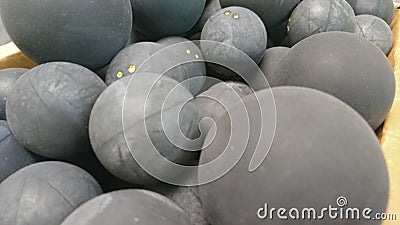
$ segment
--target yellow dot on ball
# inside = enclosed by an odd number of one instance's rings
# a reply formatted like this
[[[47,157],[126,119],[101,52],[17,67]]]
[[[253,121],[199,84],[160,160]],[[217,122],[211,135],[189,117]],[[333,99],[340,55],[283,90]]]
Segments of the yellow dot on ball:
[[[197,54],[195,54],[195,58],[198,59],[199,59],[199,55]]]
[[[123,76],[123,72],[121,71],[120,70],[117,74],[118,79],[119,78],[122,78]]]
[[[291,22],[291,18],[290,19],[289,17],[288,22]]]
[[[234,14],[233,18],[238,19],[240,17],[239,14]]]
[[[188,48],[188,50],[186,50],[186,54],[191,54],[191,52]]]
[[[129,67],[128,72],[132,74],[135,73],[136,69],[136,66],[133,65]]]
[[[230,11],[227,11],[223,14],[228,15],[232,14],[231,13]]]

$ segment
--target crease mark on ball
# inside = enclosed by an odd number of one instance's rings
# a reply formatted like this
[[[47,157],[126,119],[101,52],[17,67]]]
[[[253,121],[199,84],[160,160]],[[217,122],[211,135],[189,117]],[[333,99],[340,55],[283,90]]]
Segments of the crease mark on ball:
[[[32,177],[41,181],[45,184],[46,184],[59,194],[68,204],[73,209],[75,208],[74,204],[59,190],[52,184],[50,182],[35,175],[31,174]]]
[[[29,79],[29,82],[28,82],[32,88],[34,93],[35,93],[38,98],[38,99],[47,110],[48,111],[50,111],[49,107],[47,105],[44,100],[35,87],[34,83],[33,85],[32,79]]]

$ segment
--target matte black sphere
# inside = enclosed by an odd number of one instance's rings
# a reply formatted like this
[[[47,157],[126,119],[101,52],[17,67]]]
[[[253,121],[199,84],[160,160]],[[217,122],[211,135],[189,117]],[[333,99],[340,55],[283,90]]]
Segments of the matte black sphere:
[[[301,0],[266,0],[268,1],[262,0],[220,0],[222,7],[233,6],[241,6],[249,9],[257,13],[263,21],[267,27],[273,27],[283,22],[288,19],[291,12],[294,8]]]
[[[0,2],[0,13],[7,31],[12,39],[21,50],[30,58],[37,63],[42,63],[54,61],[66,61],[76,63],[96,70],[101,68],[107,64],[117,52],[125,46],[131,34],[132,24],[132,17],[131,6],[129,0],[121,0],[117,1],[107,0],[79,1],[60,1],[46,0],[42,1],[22,0],[18,1],[10,0],[5,0]]]
[[[67,163],[57,162],[43,162],[26,167],[16,172],[0,184],[0,224],[5,225],[58,225],[75,209],[85,202],[93,198],[102,193],[100,186],[92,176],[80,168]]]
[[[158,43],[169,49],[169,51],[174,52],[180,61],[180,66],[182,66],[188,75],[187,85],[186,85],[193,95],[196,95],[202,88],[206,78],[206,67],[204,62],[202,53],[198,46],[194,43],[185,38],[177,36],[171,36],[159,40]],[[177,69],[172,69],[171,73],[175,71]]]
[[[121,78],[130,75],[135,74],[140,66],[154,54],[159,51],[164,47],[158,43],[148,42],[139,42],[128,46],[118,53],[111,62],[108,68],[106,78],[105,80],[108,86],[109,85]],[[158,63],[152,63],[153,65],[152,67],[148,67],[146,72],[163,72],[166,68],[161,63],[157,62]]]
[[[248,9],[240,7],[230,7],[219,10],[206,22],[201,35],[201,40],[219,42],[233,46],[247,54],[252,59],[258,64],[261,60],[264,52],[267,46],[267,31],[262,21],[255,13]],[[216,57],[223,57],[223,61],[236,61],[239,56],[230,51],[226,51],[222,45],[210,45],[201,43],[203,53],[206,60]]]
[[[383,20],[378,17],[371,15],[360,15],[356,17],[356,22],[358,26],[356,26],[355,33],[361,36],[375,44],[387,55],[388,55],[392,47],[393,43],[393,35],[390,26]]]
[[[266,77],[269,83],[270,87],[280,86],[284,85],[284,77],[280,77],[275,73],[276,69],[279,65],[284,57],[290,50],[290,48],[284,47],[274,47],[266,50],[262,61],[259,66],[262,71]]]
[[[394,14],[394,4],[392,0],[358,0],[355,10],[356,15],[367,14],[374,15],[381,18],[387,22],[389,24],[392,22]]]
[[[304,0],[296,7],[291,16],[288,26],[288,35],[292,44],[294,44],[308,37],[318,33],[333,31],[344,31],[353,33],[356,25],[354,12],[350,5],[345,0]]]
[[[27,69],[19,68],[13,68],[9,69],[6,69],[0,70],[0,119],[5,121],[6,117],[6,103],[7,97],[10,92],[11,91],[14,84],[18,78],[28,71]]]
[[[1,139],[0,146],[0,183],[5,179],[16,171],[24,167],[34,163],[38,161],[40,157],[38,157],[24,149],[24,147],[14,137],[9,129],[8,125],[6,121],[0,120],[0,141]]]
[[[342,100],[351,106],[365,118],[373,129],[378,128],[380,124],[384,121],[391,108],[394,99],[395,91],[395,82],[393,70],[391,65],[386,57],[379,48],[365,39],[354,34],[342,32],[329,32],[315,35],[304,40],[292,48],[283,59],[276,71],[276,76],[283,78],[285,85],[302,86],[313,88],[329,93]]]
[[[141,167],[132,156],[132,151],[150,151],[154,148],[169,160],[179,164],[189,164],[196,159],[197,154],[180,149],[189,145],[180,136],[181,132],[188,138],[194,138],[199,118],[196,106],[192,103],[187,103],[184,108],[182,104],[193,98],[189,91],[174,80],[164,76],[158,81],[159,75],[148,73],[140,73],[133,76],[120,79],[108,87],[101,95],[94,106],[90,117],[89,130],[91,143],[97,156],[106,169],[119,178],[134,184],[145,185],[150,185],[158,182]],[[161,173],[167,176],[174,175],[168,168],[160,168]],[[148,136],[152,143],[145,142]],[[122,113],[131,116],[122,117]],[[199,143],[198,149],[200,149],[202,143]],[[180,128],[177,127],[179,121]]]
[[[161,1],[157,0],[131,0],[134,14],[134,28],[144,35],[152,37],[155,39],[173,35],[179,35],[188,31],[196,24],[203,12],[206,2],[205,0],[187,0],[183,1],[177,0],[165,0]]]
[[[113,192],[102,195],[86,203],[77,209],[62,222],[61,225],[124,225],[128,224],[175,225],[189,225],[190,222],[184,211],[167,198],[156,193],[144,190],[134,190],[132,189]]]
[[[85,149],[89,147],[89,141],[87,127],[91,110],[97,98],[106,86],[102,80],[94,73],[82,66],[70,63],[60,62],[49,63],[38,66],[27,72],[15,83],[12,91],[8,96],[6,109],[7,113],[7,119],[11,130],[15,136],[28,150],[45,157],[64,160],[73,158],[81,154],[85,153]]]
[[[185,83],[183,85],[187,88],[195,95],[201,87],[201,82],[198,80],[184,82],[195,75],[190,73],[202,72],[202,68],[193,71],[189,68],[181,64],[189,58],[196,60],[195,55],[201,57],[201,54],[196,46],[190,45],[190,49],[184,49],[184,55],[189,52],[188,56],[182,57],[181,52],[174,48],[165,48],[165,46],[157,43],[149,42],[139,42],[125,48],[115,56],[109,66],[106,77],[106,82],[108,85],[123,77],[138,74],[136,73],[147,72],[161,74],[176,80],[176,81]],[[186,46],[186,44],[181,44],[179,49]]]
[[[388,175],[385,161],[378,140],[373,131],[359,114],[337,98],[313,89],[298,87],[278,87],[271,90],[263,90],[257,93],[258,101],[250,96],[244,99],[250,122],[250,138],[244,154],[236,166],[225,175],[215,181],[200,187],[200,194],[204,209],[210,224],[221,224],[240,225],[244,224],[261,225],[267,224],[276,225],[300,224],[342,225],[349,224],[360,225],[371,224],[378,225],[382,221],[359,219],[361,220],[331,219],[326,211],[323,219],[314,220],[301,217],[302,209],[313,207],[320,216],[321,209],[330,206],[337,208],[342,204],[341,196],[347,199],[348,207],[361,209],[370,208],[375,212],[385,212],[388,198]],[[255,171],[249,172],[249,165],[259,138],[266,138],[258,132],[266,125],[261,119],[258,109],[260,102],[268,102],[273,93],[277,114],[275,136],[266,158]],[[224,149],[220,144],[225,142],[231,137],[226,129],[218,129],[216,137],[208,148],[202,151],[201,165],[220,155]],[[217,121],[218,127],[230,127],[226,114]],[[246,141],[242,139],[231,139],[231,147],[236,148]],[[277,210],[282,207],[286,209],[282,216],[288,216],[287,220],[279,220]],[[216,172],[200,168],[199,176],[206,176]],[[297,212],[288,213],[293,207],[300,211],[299,219],[289,219],[295,217]],[[231,130],[241,136],[242,130]],[[232,110],[232,114],[236,113],[239,106]],[[266,151],[268,146],[261,145],[261,148]],[[270,218],[272,208],[277,209],[272,212],[273,219]],[[267,105],[260,104],[264,110]],[[265,115],[264,120],[270,115]],[[242,124],[246,124],[243,119]]]

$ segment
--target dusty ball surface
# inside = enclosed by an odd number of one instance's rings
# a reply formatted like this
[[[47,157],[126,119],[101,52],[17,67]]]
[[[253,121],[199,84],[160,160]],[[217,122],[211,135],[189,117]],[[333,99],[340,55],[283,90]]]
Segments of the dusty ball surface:
[[[91,110],[97,98],[106,86],[102,80],[93,72],[79,65],[62,62],[42,64],[25,73],[14,85],[13,90],[8,96],[6,109],[8,122],[11,130],[15,136],[26,148],[35,153],[50,158],[64,160],[74,158],[85,152],[86,148],[90,146],[87,129]]]
[[[358,0],[356,6],[355,11],[356,15],[360,15],[365,14],[374,15],[384,20],[389,24],[392,22],[394,14],[394,2],[391,0]]]
[[[31,165],[20,170],[3,181],[0,185],[0,223],[6,225],[58,225],[75,209],[83,203],[93,198],[102,193],[101,188],[93,177],[85,171],[77,167],[70,164],[59,162],[44,162]]]
[[[288,35],[292,44],[295,44],[308,37],[323,32],[335,31],[354,32],[356,25],[354,12],[350,5],[345,0],[304,0],[295,8],[291,16],[288,26]]]
[[[262,21],[255,13],[248,9],[240,7],[227,7],[218,11],[206,22],[201,35],[201,40],[206,41],[213,41],[232,46],[246,53],[251,59],[257,63],[259,63],[266,48],[267,44],[267,31]],[[210,45],[201,43],[201,46],[205,59],[212,59],[216,57],[223,58],[219,60],[239,60],[237,54],[233,54],[230,50],[224,52],[224,45]]]
[[[355,33],[361,36],[370,41],[376,45],[387,55],[388,55],[392,47],[393,43],[393,35],[390,26],[383,20],[378,17],[371,15],[360,15],[356,16],[356,20],[357,26],[356,25]]]

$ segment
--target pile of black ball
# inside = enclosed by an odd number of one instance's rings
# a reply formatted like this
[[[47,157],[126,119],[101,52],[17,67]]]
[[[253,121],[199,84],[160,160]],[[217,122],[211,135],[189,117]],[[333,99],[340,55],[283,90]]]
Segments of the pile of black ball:
[[[31,69],[11,68],[0,70],[0,225],[115,225],[138,224],[171,225],[201,225],[316,224],[314,220],[280,220],[259,216],[269,207],[300,208],[337,206],[339,197],[348,199],[348,206],[371,209],[375,212],[385,212],[389,197],[389,179],[386,163],[374,130],[383,124],[395,99],[395,76],[388,58],[395,38],[389,26],[393,18],[394,7],[391,0],[122,0],[61,1],[0,0],[0,17],[9,36],[22,52],[39,65]],[[346,220],[332,220],[322,217],[317,224],[341,225],[351,223]],[[381,220],[352,220],[353,225],[381,225]]]

